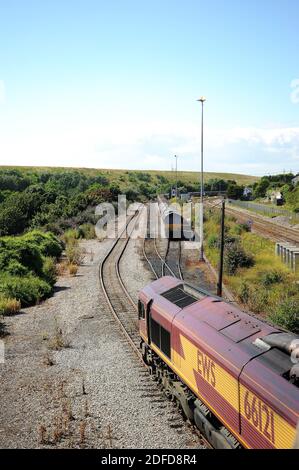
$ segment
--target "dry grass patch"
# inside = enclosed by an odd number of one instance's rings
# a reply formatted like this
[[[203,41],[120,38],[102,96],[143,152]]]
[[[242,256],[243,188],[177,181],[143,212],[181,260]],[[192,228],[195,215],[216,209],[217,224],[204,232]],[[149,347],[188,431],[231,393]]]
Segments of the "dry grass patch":
[[[4,316],[9,315],[13,315],[18,314],[21,308],[21,302],[18,300],[14,298],[10,298],[0,297],[0,315]]]
[[[78,271],[78,266],[75,264],[69,264],[68,266],[69,274],[72,276],[76,276],[76,275]]]

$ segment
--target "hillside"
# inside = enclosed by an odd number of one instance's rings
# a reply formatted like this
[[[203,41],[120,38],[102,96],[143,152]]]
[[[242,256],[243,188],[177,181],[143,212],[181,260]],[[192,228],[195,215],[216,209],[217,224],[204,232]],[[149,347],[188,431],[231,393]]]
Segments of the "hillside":
[[[17,169],[26,172],[45,172],[43,171],[51,172],[60,172],[62,171],[67,172],[78,171],[87,175],[85,176],[90,176],[105,175],[111,182],[118,180],[125,175],[129,173],[147,173],[155,177],[158,175],[163,176],[170,181],[175,179],[175,172],[159,170],[137,170],[115,169],[99,169],[56,167],[37,167],[15,166],[0,166],[0,170],[10,169],[8,170]],[[238,184],[243,185],[252,184],[260,180],[261,177],[241,174],[216,172],[204,172],[204,180],[214,179],[235,180]],[[200,180],[200,172],[182,171],[178,171],[178,178],[184,183],[194,184]]]

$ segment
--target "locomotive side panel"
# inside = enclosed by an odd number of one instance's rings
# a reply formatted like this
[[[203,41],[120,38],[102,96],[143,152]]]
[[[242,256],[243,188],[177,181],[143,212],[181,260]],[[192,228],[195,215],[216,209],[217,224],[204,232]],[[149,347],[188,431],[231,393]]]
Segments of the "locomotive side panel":
[[[176,368],[177,373],[181,378],[189,387],[219,418],[234,434],[239,434],[239,418],[238,381],[231,371],[220,364],[215,354],[206,348],[200,341],[196,344],[189,338],[180,332],[175,325],[172,330],[174,339],[173,350],[172,355],[173,359],[173,363]]]
[[[295,440],[296,426],[299,416],[299,410],[298,391],[295,386],[287,381],[280,375],[276,374],[270,369],[263,364],[265,358],[261,357],[248,364],[244,369],[240,377],[240,401],[241,429],[242,435],[245,435],[251,446],[255,448],[262,448],[266,446],[282,449],[292,447]],[[272,354],[270,350],[268,354]]]

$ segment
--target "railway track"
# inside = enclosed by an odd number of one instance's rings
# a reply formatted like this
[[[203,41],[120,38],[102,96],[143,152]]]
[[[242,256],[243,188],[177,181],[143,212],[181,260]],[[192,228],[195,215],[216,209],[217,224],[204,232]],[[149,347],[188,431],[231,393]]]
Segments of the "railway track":
[[[138,325],[138,308],[126,288],[121,276],[120,269],[120,262],[123,255],[130,240],[130,237],[139,218],[142,213],[138,213],[130,218],[127,222],[125,227],[106,254],[100,265],[99,270],[100,283],[109,308],[123,335],[130,345],[138,359],[141,363],[143,367],[147,368],[143,360],[140,348],[140,341]],[[208,448],[212,448],[209,442],[194,425],[191,425],[193,431],[197,436],[201,444]],[[127,238],[121,237],[127,229]]]
[[[139,347],[140,341],[138,331],[138,317],[137,315],[138,309],[135,303],[126,288],[121,277],[119,267],[121,259],[129,241],[140,214],[137,214],[128,220],[125,227],[120,235],[109,250],[102,261],[99,270],[101,287],[112,314],[114,318],[119,325],[122,333],[130,344],[138,359],[143,363],[142,356]],[[122,236],[127,229],[128,232],[127,237],[122,239]]]
[[[168,274],[183,280],[183,276],[181,266],[181,241],[173,241],[168,239],[167,249],[165,258],[164,269],[164,274],[166,275]]]
[[[155,279],[159,279],[162,275],[162,266],[161,259],[157,256],[155,248],[155,239],[147,238],[145,238],[143,242],[143,256],[144,258],[147,262],[155,278]]]
[[[144,239],[143,248],[143,255],[149,265],[151,270],[153,273],[155,278],[157,279],[163,276],[169,275],[183,280],[183,276],[181,266],[181,241],[175,241],[167,240],[167,245],[166,252],[164,257],[162,256],[159,247],[158,249],[157,239],[152,239],[148,238]]]
[[[226,213],[232,215],[236,217],[242,222],[248,222],[250,219],[252,222],[252,227],[255,232],[259,234],[267,237],[271,239],[276,242],[288,242],[294,244],[299,244],[299,230],[293,228],[281,226],[270,220],[272,219],[266,220],[265,218],[248,211],[248,212],[241,211],[230,207],[226,205]]]

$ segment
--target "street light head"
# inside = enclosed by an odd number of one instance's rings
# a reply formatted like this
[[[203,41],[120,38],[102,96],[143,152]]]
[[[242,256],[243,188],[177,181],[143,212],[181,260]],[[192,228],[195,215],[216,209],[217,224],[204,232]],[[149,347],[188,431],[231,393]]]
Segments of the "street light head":
[[[198,101],[203,103],[207,100],[206,99],[203,95],[201,98],[196,101]]]

